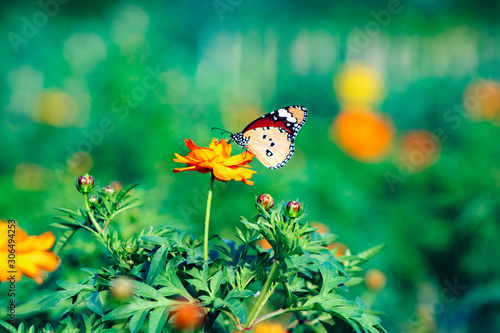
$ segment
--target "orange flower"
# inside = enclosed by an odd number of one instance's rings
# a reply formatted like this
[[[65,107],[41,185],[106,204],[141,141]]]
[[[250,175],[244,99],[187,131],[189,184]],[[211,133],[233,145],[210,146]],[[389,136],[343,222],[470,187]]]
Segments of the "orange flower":
[[[336,253],[333,254],[336,256],[342,256],[346,253],[347,249],[347,247],[345,244],[338,242],[333,242],[335,243],[331,243],[327,248],[331,250],[335,249],[336,247],[337,251]]]
[[[366,286],[370,289],[375,291],[379,291],[383,289],[385,287],[386,283],[386,277],[384,273],[377,269],[371,269],[366,272],[365,276],[365,280]]]
[[[232,180],[241,181],[252,186],[254,182],[249,180],[256,171],[250,170],[251,166],[247,164],[252,160],[253,155],[247,152],[242,153],[234,156],[230,156],[232,146],[222,139],[218,141],[214,138],[208,148],[204,147],[198,147],[191,139],[185,139],[186,146],[191,150],[187,156],[182,156],[176,153],[176,158],[172,161],[180,163],[186,163],[187,167],[174,169],[175,174],[182,171],[197,171],[203,173],[212,172],[216,180],[227,181]]]
[[[171,313],[176,316],[173,319],[172,324],[177,330],[182,331],[191,331],[198,330],[204,324],[205,320],[205,315],[201,307],[195,304],[187,303],[180,306],[175,310]]]
[[[264,323],[260,323],[256,325],[254,329],[254,333],[288,333],[288,331],[284,328],[282,324],[273,322],[268,322]]]
[[[46,275],[43,271],[53,272],[58,267],[59,259],[57,255],[49,251],[55,241],[55,237],[50,231],[38,236],[28,236],[27,233],[16,225],[14,239],[8,236],[13,234],[8,232],[15,229],[9,227],[8,223],[0,220],[0,257],[3,263],[8,264],[10,259],[15,259],[15,268],[13,269],[7,266],[0,271],[0,281],[9,281],[12,274],[7,271],[18,271],[14,274],[17,281],[21,278],[23,274],[33,279],[40,285],[43,281],[42,277]],[[9,249],[15,248],[16,253],[14,258],[9,258]],[[9,243],[10,238],[16,241]]]
[[[367,162],[378,162],[388,153],[392,143],[394,135],[394,128],[392,123],[388,117],[365,108],[347,108],[336,116],[332,124],[331,131],[332,138],[336,141],[339,147],[347,154],[360,161]]]
[[[419,172],[434,164],[440,158],[442,147],[439,137],[427,130],[413,130],[404,135],[401,141],[399,149],[399,161],[403,163],[416,172]]]

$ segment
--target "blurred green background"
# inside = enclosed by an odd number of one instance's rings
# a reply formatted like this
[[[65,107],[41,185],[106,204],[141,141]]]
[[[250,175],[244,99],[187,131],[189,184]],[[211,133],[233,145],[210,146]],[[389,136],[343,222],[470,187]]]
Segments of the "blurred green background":
[[[273,1],[224,0],[189,2],[43,0],[2,2],[0,6],[1,63],[0,98],[0,218],[15,218],[30,235],[48,231],[57,207],[75,208],[83,204],[74,186],[77,177],[89,171],[102,185],[141,182],[136,192],[147,204],[117,221],[115,226],[126,238],[145,227],[175,226],[199,235],[202,231],[209,176],[190,172],[172,174],[174,153],[188,154],[183,139],[189,138],[202,147],[221,134],[210,130],[214,125],[237,133],[256,117],[283,106],[298,104],[308,107],[310,117],[296,139],[296,154],[284,168],[270,171],[254,160],[254,187],[239,182],[217,183],[213,201],[211,231],[230,238],[241,216],[253,216],[255,195],[270,193],[277,201],[296,199],[307,203],[308,220],[323,223],[354,253],[385,242],[389,246],[369,265],[383,272],[388,282],[380,292],[361,286],[351,292],[362,295],[372,308],[387,313],[382,322],[389,332],[499,332],[500,324],[499,164],[500,84],[499,1],[429,0],[395,1]],[[78,268],[101,265],[104,251],[82,233],[63,254],[61,267],[41,286],[24,277],[19,283],[18,303],[51,293],[58,279],[78,280],[84,274]],[[56,311],[23,318],[29,323],[58,320]]]

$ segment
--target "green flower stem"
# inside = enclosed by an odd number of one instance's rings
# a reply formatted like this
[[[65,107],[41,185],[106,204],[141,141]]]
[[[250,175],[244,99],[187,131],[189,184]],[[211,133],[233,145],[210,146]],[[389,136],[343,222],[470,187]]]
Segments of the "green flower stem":
[[[210,186],[208,194],[207,203],[205,222],[204,246],[204,260],[208,262],[208,245],[209,229],[210,211],[212,198],[213,188],[215,177],[212,171]]]
[[[253,306],[248,316],[247,321],[244,326],[248,328],[252,326],[252,324],[257,317],[262,308],[274,289],[275,288],[270,288],[274,282],[276,273],[278,270],[279,264],[279,260],[275,260],[273,264],[267,280],[264,285],[259,296]],[[268,296],[268,292],[272,289],[270,294]]]
[[[82,194],[84,195],[85,206],[92,222],[98,233],[100,234],[102,233],[102,229],[101,228],[98,224],[94,217],[92,212],[90,209],[88,202],[88,194],[86,193]]]

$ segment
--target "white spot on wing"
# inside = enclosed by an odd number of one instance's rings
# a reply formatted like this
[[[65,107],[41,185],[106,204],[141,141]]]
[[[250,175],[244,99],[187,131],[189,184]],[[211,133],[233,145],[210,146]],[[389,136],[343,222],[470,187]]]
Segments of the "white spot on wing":
[[[286,118],[287,121],[291,123],[296,123],[297,121],[297,119],[289,112],[285,109],[279,109],[278,112],[279,116],[285,118]]]

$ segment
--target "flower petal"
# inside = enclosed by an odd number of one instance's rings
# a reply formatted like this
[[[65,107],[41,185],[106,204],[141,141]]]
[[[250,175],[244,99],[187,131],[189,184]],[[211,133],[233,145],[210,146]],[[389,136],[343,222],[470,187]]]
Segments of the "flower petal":
[[[45,251],[51,248],[55,241],[55,237],[52,232],[45,232],[44,234],[37,236],[28,236],[25,240],[17,242],[16,250],[18,253],[22,253],[31,251],[35,250],[40,251]]]
[[[197,149],[200,147],[198,146],[190,139],[186,139],[184,140],[187,147],[191,150]]]
[[[173,172],[176,173],[178,173],[184,171],[194,171],[196,170],[196,166],[187,166],[189,167],[179,168],[174,168]]]
[[[18,271],[33,279],[38,283],[42,283],[41,273],[42,275],[42,269],[48,271],[54,271],[58,267],[59,263],[59,259],[56,255],[51,252],[45,251],[34,251],[29,253],[19,254],[17,257],[16,267]]]
[[[235,155],[225,160],[223,164],[227,166],[242,166],[247,164],[251,162],[254,156],[254,155],[246,151],[240,154],[236,155]]]
[[[249,177],[250,179],[256,171],[244,168],[237,168],[239,167],[231,168],[218,164],[213,168],[214,175],[217,179],[221,180],[226,181],[233,179],[237,181],[242,181],[249,185],[253,185],[253,181],[248,181]]]

